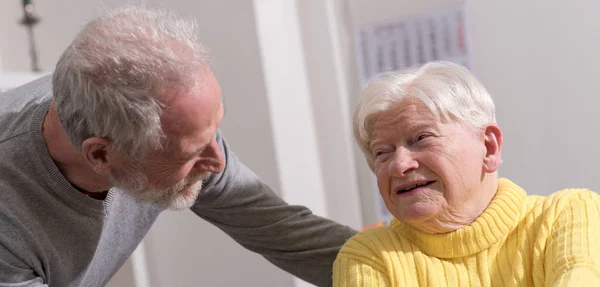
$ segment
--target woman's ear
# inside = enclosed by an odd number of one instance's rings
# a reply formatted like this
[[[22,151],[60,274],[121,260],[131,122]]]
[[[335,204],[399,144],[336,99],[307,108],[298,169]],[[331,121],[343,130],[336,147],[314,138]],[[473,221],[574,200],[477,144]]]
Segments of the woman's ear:
[[[501,163],[501,157],[502,139],[503,141],[501,129],[495,124],[490,124],[485,127],[484,132],[484,143],[486,148],[486,152],[485,156],[483,160],[483,169],[485,172],[492,173],[496,171],[499,167]]]

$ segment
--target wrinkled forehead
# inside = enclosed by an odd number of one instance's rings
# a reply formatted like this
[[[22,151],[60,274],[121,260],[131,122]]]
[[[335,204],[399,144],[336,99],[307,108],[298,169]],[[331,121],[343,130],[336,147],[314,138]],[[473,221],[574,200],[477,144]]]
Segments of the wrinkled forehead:
[[[220,87],[216,79],[212,73],[208,73],[199,86],[189,92],[176,96],[167,103],[161,121],[165,135],[169,139],[173,139],[197,141],[208,141],[215,133],[224,115],[224,106],[222,100]]]
[[[389,106],[388,108],[381,112],[374,114],[371,121],[372,123],[372,131],[374,132],[381,129],[385,129],[394,126],[409,127],[416,124],[423,124],[428,123],[435,124],[439,122],[438,118],[430,108],[418,99],[410,97],[412,98],[406,98]]]

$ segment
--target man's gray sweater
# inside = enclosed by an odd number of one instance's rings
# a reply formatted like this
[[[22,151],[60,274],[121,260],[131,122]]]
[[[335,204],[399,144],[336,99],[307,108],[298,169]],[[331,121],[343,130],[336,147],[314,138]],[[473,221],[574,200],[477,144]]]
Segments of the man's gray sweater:
[[[64,177],[48,153],[42,135],[42,124],[52,98],[51,75],[40,79],[0,95],[0,286],[104,286],[133,252],[161,212],[155,205],[136,201],[121,190],[111,189],[104,201],[93,199],[76,190]],[[319,286],[331,285],[331,266],[340,247],[356,231],[314,215],[305,207],[288,205],[277,196],[249,169],[237,159],[219,133],[218,140],[226,160],[225,171],[207,178],[196,204],[190,209],[199,216],[217,226],[246,248],[259,253],[277,266]]]

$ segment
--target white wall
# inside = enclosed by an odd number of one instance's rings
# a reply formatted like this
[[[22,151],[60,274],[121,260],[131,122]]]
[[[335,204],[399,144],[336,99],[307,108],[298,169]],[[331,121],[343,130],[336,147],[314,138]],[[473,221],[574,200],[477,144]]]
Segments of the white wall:
[[[499,124],[504,132],[503,164],[500,171],[500,175],[511,179],[533,194],[547,194],[564,187],[587,187],[600,192],[600,169],[595,165],[600,157],[597,108],[600,104],[600,99],[597,95],[600,88],[597,69],[600,65],[600,18],[595,14],[600,8],[600,1],[588,0],[561,1],[473,0],[467,2],[469,6],[470,29],[472,34],[475,72],[495,99]],[[398,0],[382,0],[378,1],[350,0],[351,25],[355,28],[388,21],[407,15],[438,8],[463,1],[425,0],[420,1]],[[366,210],[365,215],[366,220],[375,212]],[[359,172],[363,179],[367,180],[364,174],[369,171],[363,169]],[[363,181],[363,187],[369,185]]]
[[[38,47],[40,67],[44,70],[52,70],[58,57],[62,51],[70,42],[86,21],[92,19],[102,7],[97,1],[72,1],[63,0],[59,1],[34,1],[42,21],[35,26],[34,33]],[[0,38],[2,65],[4,71],[30,71],[29,47],[26,30],[19,22],[23,16],[21,5],[22,1],[14,0],[4,0],[0,5]]]
[[[352,80],[345,60],[352,51],[348,49],[350,40],[347,22],[347,13],[344,0],[314,0],[310,1],[296,0],[302,35],[302,45],[308,82],[319,151],[319,158],[321,162],[323,183],[329,217],[337,221],[357,229],[363,226],[360,194],[359,190],[352,134],[350,98],[352,94],[348,84]]]

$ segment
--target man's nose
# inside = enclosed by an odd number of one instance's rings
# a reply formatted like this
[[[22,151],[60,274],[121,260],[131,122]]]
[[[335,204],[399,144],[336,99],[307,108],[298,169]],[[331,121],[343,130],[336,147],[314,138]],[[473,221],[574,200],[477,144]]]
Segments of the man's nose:
[[[213,139],[206,148],[200,155],[201,158],[196,165],[197,165],[199,169],[210,172],[216,174],[222,172],[225,167],[225,160],[222,152],[216,139]]]

